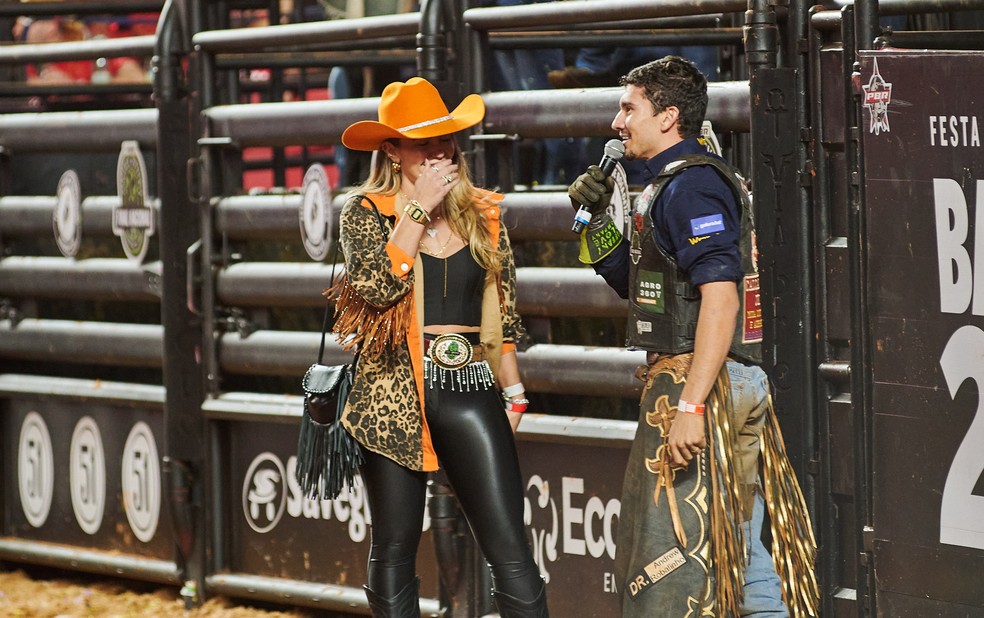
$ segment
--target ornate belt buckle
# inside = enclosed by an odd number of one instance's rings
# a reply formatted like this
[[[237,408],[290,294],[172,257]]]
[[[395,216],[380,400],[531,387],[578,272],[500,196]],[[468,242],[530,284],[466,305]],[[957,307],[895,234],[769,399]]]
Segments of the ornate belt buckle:
[[[463,335],[452,333],[440,335],[433,340],[428,350],[428,355],[434,363],[445,369],[458,369],[470,363],[473,357],[473,346]]]

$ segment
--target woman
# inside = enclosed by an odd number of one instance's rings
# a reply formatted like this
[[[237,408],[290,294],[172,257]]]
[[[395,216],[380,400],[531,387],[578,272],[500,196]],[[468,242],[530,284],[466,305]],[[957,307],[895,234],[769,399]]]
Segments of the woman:
[[[374,617],[419,617],[416,554],[422,527],[427,473],[443,466],[479,544],[491,566],[496,602],[503,618],[547,617],[545,589],[529,547],[523,523],[523,489],[513,434],[528,403],[519,375],[514,343],[523,330],[515,308],[515,266],[505,227],[500,223],[499,195],[473,187],[454,133],[479,123],[485,114],[484,101],[473,93],[450,114],[435,87],[420,77],[385,87],[379,109],[379,121],[359,121],[346,129],[341,140],[350,150],[377,151],[369,178],[346,203],[341,214],[341,237],[347,276],[333,292],[337,299],[335,332],[342,340],[361,347],[355,378],[342,421],[363,448],[366,460],[362,472],[374,521],[366,591]]]

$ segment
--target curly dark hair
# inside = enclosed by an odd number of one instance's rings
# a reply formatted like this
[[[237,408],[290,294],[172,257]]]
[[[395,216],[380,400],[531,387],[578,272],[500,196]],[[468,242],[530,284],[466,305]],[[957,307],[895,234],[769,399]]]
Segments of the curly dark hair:
[[[677,107],[679,111],[678,127],[682,138],[687,138],[699,135],[708,104],[707,79],[692,62],[682,57],[670,55],[635,68],[620,79],[621,86],[633,85],[643,89],[656,114],[671,106]]]

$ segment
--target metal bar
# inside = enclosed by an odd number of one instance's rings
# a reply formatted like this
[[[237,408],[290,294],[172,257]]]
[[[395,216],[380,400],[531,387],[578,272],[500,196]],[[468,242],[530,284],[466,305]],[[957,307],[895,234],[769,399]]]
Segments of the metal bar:
[[[159,302],[161,293],[161,269],[160,262],[138,265],[127,259],[97,258],[78,260],[56,257],[11,256],[0,261],[0,296],[11,298],[63,299],[111,301]]]
[[[193,45],[210,54],[237,52],[252,52],[273,47],[295,47],[301,45],[318,45],[330,42],[352,41],[417,34],[420,18],[418,13],[404,13],[361,18],[246,28],[206,31],[197,33],[192,37]]]
[[[742,28],[709,28],[707,29],[695,29],[610,31],[560,32],[510,33],[494,32],[489,34],[489,45],[491,49],[501,49],[576,48],[598,46],[694,45],[730,45],[742,43]]]
[[[14,324],[9,320],[0,320],[0,356],[14,359],[48,361],[56,360],[62,363],[105,365],[121,365],[157,368],[162,364],[162,327],[154,325],[39,319],[23,319]]]
[[[920,49],[976,50],[984,50],[984,31],[897,31],[883,32],[876,41],[876,48],[886,46],[897,48]]]
[[[38,565],[76,571],[134,579],[165,584],[179,584],[180,580],[177,567],[174,562],[122,555],[117,552],[108,552],[70,547],[65,545],[9,538],[0,538],[0,560]]]
[[[646,361],[644,353],[616,348],[590,347],[567,345],[537,344],[518,354],[524,370],[524,383],[530,391],[578,395],[639,397],[643,384],[634,377],[635,368]],[[235,333],[224,333],[218,341],[221,370],[231,374],[260,375],[300,375],[316,356],[321,335],[316,332],[260,331],[255,332],[244,338]],[[325,352],[325,363],[343,363],[351,360],[351,355],[329,340]]]
[[[528,413],[524,418],[517,432],[517,438],[522,440],[558,444],[617,446],[629,447],[633,439],[637,428],[637,421],[629,421]],[[298,395],[280,395],[245,392],[226,392],[205,401],[202,406],[202,411],[209,420],[227,420],[241,422],[271,422],[285,424],[295,424],[301,416],[303,397]]]
[[[230,137],[238,147],[258,146],[319,145],[339,143],[341,134],[347,126],[358,121],[376,117],[379,102],[379,98],[361,98],[357,99],[338,99],[323,101],[287,102],[215,106],[202,111],[210,123],[210,136],[215,137]]]
[[[59,1],[39,1],[35,0],[30,2],[6,2],[0,5],[0,16],[16,17],[21,16],[48,16],[98,14],[120,14],[132,12],[153,12],[161,9],[164,4],[164,0],[112,0],[63,2]]]
[[[530,138],[600,135],[609,136],[614,134],[610,126],[618,107],[618,99],[622,92],[621,88],[594,88],[575,90],[555,90],[512,92],[493,92],[484,95],[487,111],[483,127],[486,133],[516,134]],[[748,82],[713,82],[708,85],[709,104],[706,117],[721,131],[747,132],[749,128],[750,105]]]
[[[0,64],[19,64],[31,62],[49,62],[53,61],[95,59],[102,57],[136,56],[145,57],[153,56],[156,39],[154,35],[137,36],[56,43],[22,44],[0,46]]]
[[[677,16],[744,11],[747,5],[746,0],[661,0],[656,3],[651,0],[621,0],[617,2],[596,2],[592,0],[571,0],[560,2],[549,2],[526,5],[467,9],[464,13],[464,21],[471,28],[482,31],[512,29],[531,26],[544,27],[577,23],[588,23]]]
[[[810,16],[810,23],[811,27],[824,32],[839,32],[841,28],[842,15],[840,11],[834,10],[818,10]]]
[[[855,34],[857,38],[856,45],[857,50],[873,49],[875,40],[880,33],[880,27],[878,22],[879,10],[879,0],[857,0],[854,5],[855,7]]]
[[[725,15],[721,13],[707,13],[698,15],[683,15],[671,17],[664,17],[629,20],[617,20],[606,22],[593,22],[585,24],[569,24],[564,27],[563,31],[572,32],[582,30],[609,29],[627,30],[636,29],[692,28],[706,26],[715,26],[725,20]],[[533,27],[538,30],[544,29],[541,27]]]
[[[72,84],[54,84],[15,82],[0,82],[0,96],[7,98],[85,95],[94,98],[103,98],[112,95],[129,95],[140,94],[149,96],[153,91],[152,84],[140,82],[95,84],[88,83]],[[21,112],[30,109],[25,103],[25,106],[14,111]]]
[[[231,69],[261,67],[281,68],[304,68],[346,66],[383,65],[396,64],[412,64],[415,60],[415,53],[410,49],[395,49],[390,44],[378,50],[366,50],[364,46],[358,47],[359,53],[355,53],[351,50],[340,50],[303,53],[299,52],[279,52],[231,55],[220,55],[215,58],[215,67],[219,69]],[[412,40],[407,39],[408,47],[412,45]]]
[[[867,307],[865,210],[863,191],[863,154],[860,123],[861,119],[859,93],[855,91],[857,48],[856,22],[854,6],[843,8],[841,41],[844,47],[842,62],[842,70],[845,123],[844,147],[847,156],[846,187],[848,214],[848,246],[851,344],[850,349],[851,367],[850,398],[854,439],[853,549],[856,573],[857,607],[858,615],[877,615],[877,587],[872,556],[865,548],[864,529],[872,524],[871,450],[872,446],[870,396],[871,383]]]
[[[517,269],[518,311],[524,315],[595,317],[620,317],[625,315],[625,301],[619,298],[593,270],[586,268],[525,267]],[[233,264],[219,272],[217,278],[217,297],[224,305],[242,307],[295,306],[324,306],[321,292],[327,284],[332,269],[330,264],[312,263],[253,263]],[[343,266],[339,265],[336,277],[343,271]]]
[[[832,383],[839,384],[847,384],[851,378],[851,366],[849,361],[833,360],[823,362],[819,365],[818,370],[820,377]]]
[[[819,434],[825,437],[830,435],[831,425],[830,393],[836,391],[822,382],[837,385],[842,374],[836,361],[828,360],[831,354],[828,294],[828,265],[826,251],[819,250],[814,253],[817,259],[815,290],[818,317],[816,330],[820,335],[817,342],[819,366],[818,373],[821,380],[816,389],[815,398]],[[829,170],[827,147],[823,137],[825,133],[824,103],[827,96],[822,87],[821,53],[824,45],[823,33],[832,32],[833,28],[818,28],[820,8],[815,7],[810,10],[807,33],[808,49],[809,108],[811,119],[812,152],[810,158],[817,178],[828,178]],[[825,547],[840,548],[839,540],[842,534],[832,500],[833,448],[829,439],[817,440],[817,454],[819,471],[817,504],[813,514],[820,541]],[[839,581],[839,549],[819,553],[816,567],[821,588],[820,615],[833,615],[833,596],[828,592]],[[830,237],[832,226],[831,215],[830,182],[812,182],[816,226],[813,242],[822,248]],[[836,29],[840,27],[840,13],[829,11],[837,14]],[[839,93],[834,92],[835,101]]]
[[[338,143],[345,128],[356,121],[375,117],[379,102],[378,98],[230,105],[213,107],[203,112],[211,122],[211,135],[229,137],[239,147],[266,145],[318,145]],[[486,103],[485,132],[515,134],[530,138],[598,135],[603,136],[613,135],[609,124],[618,108],[619,88],[578,89],[577,96],[571,96],[572,90],[554,90],[488,93],[483,95]],[[748,82],[714,82],[708,85],[709,103],[707,117],[721,131],[747,131],[749,124]]]
[[[296,239],[298,235],[298,210],[301,205],[301,196],[297,194],[237,196],[221,198],[214,208],[217,231],[231,239]],[[570,201],[565,192],[549,191],[509,193],[505,195],[503,217],[513,240],[544,240],[577,242],[577,236],[569,232],[569,222],[571,215]],[[346,199],[345,194],[334,197],[332,208],[332,216],[335,222]],[[46,219],[31,227],[32,232],[43,234],[50,228],[50,211]],[[0,198],[1,206],[5,198]],[[4,210],[0,208],[0,218]]]
[[[210,574],[206,579],[207,588],[212,593],[234,597],[283,603],[330,610],[352,614],[371,615],[364,590],[358,588],[237,573]],[[420,598],[420,616],[436,617],[441,615],[440,603],[435,599]]]
[[[5,196],[0,199],[0,227],[5,237],[38,236],[48,236],[52,234],[52,220],[57,204],[57,197],[39,196]],[[101,237],[112,236],[112,213],[121,203],[118,196],[91,196],[84,199],[80,205],[82,212],[82,230],[84,239],[90,236]],[[148,203],[160,211],[160,202],[156,198]]]
[[[0,115],[0,147],[17,152],[118,151],[123,140],[137,140],[143,148],[155,148],[157,141],[157,109],[123,109],[94,111],[29,113]]]
[[[165,393],[163,386],[98,380],[88,380],[84,379],[10,373],[0,375],[0,395],[11,396],[53,397],[84,401],[103,401],[115,404],[132,404],[145,408],[148,403],[163,404]]]
[[[904,15],[923,13],[935,13],[984,9],[984,0],[878,0],[878,14],[883,16]],[[857,3],[853,0],[835,0],[828,5],[838,10],[849,6],[854,7]]]

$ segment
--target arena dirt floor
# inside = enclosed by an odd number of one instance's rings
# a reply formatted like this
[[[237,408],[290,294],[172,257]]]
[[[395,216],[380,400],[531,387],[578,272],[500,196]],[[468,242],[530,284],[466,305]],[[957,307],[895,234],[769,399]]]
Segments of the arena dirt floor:
[[[257,618],[325,618],[338,615],[290,608],[262,607],[251,606],[246,602],[220,598],[211,599],[198,607],[187,609],[176,588],[82,576],[69,573],[16,570],[0,571],[0,616],[7,618]]]

